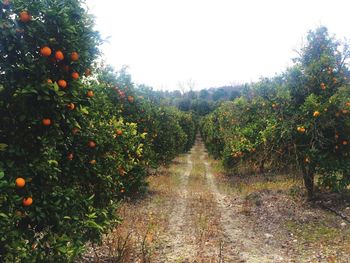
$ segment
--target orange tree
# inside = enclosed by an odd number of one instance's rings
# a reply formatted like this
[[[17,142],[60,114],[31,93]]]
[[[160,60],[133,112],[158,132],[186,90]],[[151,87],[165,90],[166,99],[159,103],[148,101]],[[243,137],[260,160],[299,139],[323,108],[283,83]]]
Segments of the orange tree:
[[[83,251],[84,244],[88,241],[99,242],[102,236],[118,219],[115,213],[116,201],[127,191],[129,174],[142,170],[139,165],[142,152],[142,135],[138,133],[136,124],[123,122],[121,116],[111,114],[109,110],[114,105],[108,105],[108,101],[89,86],[89,82],[82,77],[91,73],[91,64],[98,54],[97,46],[100,41],[97,33],[92,30],[93,22],[87,14],[80,1],[72,0],[28,1],[15,0],[2,2],[0,12],[0,153],[0,262],[68,262]],[[118,129],[123,131],[122,137],[118,137]]]
[[[315,175],[319,176],[321,185],[334,190],[341,190],[349,184],[350,165],[348,157],[349,151],[349,128],[350,92],[348,79],[349,73],[346,62],[349,55],[347,46],[340,50],[341,44],[329,36],[326,28],[322,27],[310,32],[307,37],[308,42],[302,50],[294,66],[278,77],[261,81],[246,90],[241,98],[235,99],[233,103],[227,103],[221,106],[213,113],[204,119],[202,126],[202,134],[208,146],[209,151],[222,158],[227,167],[231,167],[243,162],[250,161],[254,158],[260,158],[260,168],[267,161],[277,167],[293,167],[301,170],[309,198],[313,197]]]
[[[135,87],[131,79],[131,76],[127,73],[125,68],[118,72],[114,72],[112,68],[108,67],[101,67],[98,77],[98,82],[101,88],[107,88],[108,96],[109,100],[115,105],[115,110],[121,114],[126,122],[130,122],[137,123],[137,130],[144,135],[144,151],[143,160],[145,164],[153,167],[170,162],[178,154],[189,150],[194,142],[196,130],[193,114],[182,112],[173,107],[163,105],[158,101],[154,100],[154,93],[152,90]]]
[[[350,175],[348,156],[349,128],[349,83],[348,79],[349,73],[346,63],[348,56],[347,46],[342,52],[340,48],[340,43],[331,37],[325,27],[321,27],[311,32],[307,36],[308,42],[301,51],[301,56],[297,59],[297,63],[287,82],[290,92],[292,101],[290,106],[294,115],[289,119],[290,127],[294,132],[293,138],[295,145],[298,164],[302,171],[309,198],[313,197],[314,179],[315,175],[319,174],[322,185],[336,189],[344,188],[349,182],[349,173]]]

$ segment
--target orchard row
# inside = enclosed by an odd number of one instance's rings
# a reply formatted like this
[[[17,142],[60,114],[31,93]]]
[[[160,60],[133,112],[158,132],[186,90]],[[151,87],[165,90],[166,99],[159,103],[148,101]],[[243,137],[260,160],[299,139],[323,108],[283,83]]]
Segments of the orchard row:
[[[347,187],[350,183],[350,99],[349,70],[347,66],[349,55],[348,45],[344,45],[329,35],[326,28],[321,27],[308,34],[306,45],[300,50],[293,66],[281,74],[273,78],[266,78],[254,84],[246,86],[242,96],[232,101],[224,103],[212,113],[205,117],[201,125],[201,132],[210,153],[217,158],[221,158],[226,167],[237,171],[240,167],[251,167],[256,171],[263,172],[267,170],[277,171],[282,169],[292,171],[298,170],[302,172],[309,199],[313,197],[314,191],[315,177],[321,187],[339,191]]]
[[[145,191],[147,174],[150,169],[169,162],[177,155],[190,149],[194,141],[196,132],[193,114],[180,112],[176,109],[152,103],[150,91],[135,89],[130,77],[124,70],[116,74],[110,68],[94,64],[99,55],[98,46],[101,42],[98,33],[93,30],[93,21],[80,0],[13,0],[0,3],[0,197],[0,262],[69,262],[82,253],[87,242],[100,242],[103,235],[120,221],[115,211],[121,198]]]

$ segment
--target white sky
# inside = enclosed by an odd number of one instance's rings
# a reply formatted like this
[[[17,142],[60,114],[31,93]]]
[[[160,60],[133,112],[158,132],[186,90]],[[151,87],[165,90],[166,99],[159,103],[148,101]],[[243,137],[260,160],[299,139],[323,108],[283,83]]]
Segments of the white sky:
[[[191,79],[195,84],[196,89],[256,81],[262,76],[272,76],[283,71],[291,62],[291,58],[296,57],[295,49],[299,49],[308,30],[313,29],[320,25],[327,26],[331,34],[335,34],[338,39],[350,38],[350,1],[345,0],[207,0],[87,0],[90,12],[96,16],[97,28],[104,38],[110,36],[109,43],[104,44],[102,49],[107,63],[118,69],[127,64],[134,82],[147,84],[157,89],[177,89],[180,82],[186,82]]]

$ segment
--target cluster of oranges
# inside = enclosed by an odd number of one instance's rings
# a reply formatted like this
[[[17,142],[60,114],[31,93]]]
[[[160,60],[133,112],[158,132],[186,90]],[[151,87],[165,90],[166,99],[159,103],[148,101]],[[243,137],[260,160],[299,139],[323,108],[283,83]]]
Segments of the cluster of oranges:
[[[40,50],[40,52],[41,56],[49,58],[53,53],[52,49],[48,46],[43,46]],[[54,56],[52,58],[53,61],[61,62],[65,59],[65,55],[64,54],[61,50],[58,50],[54,52]],[[65,89],[68,87],[68,82],[64,79],[58,79],[57,84],[60,88]],[[70,54],[70,58],[72,62],[75,62],[79,60],[79,54],[74,51]],[[41,121],[44,126],[50,126],[52,123],[51,119],[45,118]],[[78,80],[80,76],[78,72],[74,71],[70,74],[73,80]],[[74,110],[75,108],[75,104],[73,103],[68,103],[67,105],[67,109],[70,110]],[[65,71],[69,71],[69,67],[66,65],[64,65],[63,68]],[[54,82],[50,79],[48,79],[46,83],[51,84]],[[88,97],[92,97],[88,94],[87,95]]]
[[[115,89],[120,97],[123,99],[126,98],[126,96],[125,91],[122,90],[117,87],[115,87]],[[127,100],[131,103],[135,102],[134,101],[134,97],[130,95],[128,96],[127,96]],[[125,86],[125,90],[128,90],[127,86],[126,88]]]
[[[18,177],[15,181],[16,187],[19,188],[24,188],[24,187],[26,183],[25,179],[20,177]],[[33,201],[32,197],[26,197],[28,198],[23,198],[22,201],[23,206],[27,207],[32,205]]]
[[[60,62],[65,59],[65,55],[64,54],[61,50],[56,50],[52,59],[54,61]],[[47,46],[45,46],[40,49],[40,54],[44,57],[50,57],[53,53],[51,48]],[[57,82],[58,86],[63,89],[67,88],[68,84],[66,80],[60,78]],[[70,54],[70,57],[71,61],[75,62],[79,60],[79,54],[75,51]],[[70,74],[73,80],[78,80],[80,76],[78,72],[74,71]],[[65,71],[69,71],[69,67],[66,65],[64,65],[63,68]],[[52,79],[48,79],[47,83],[52,83]]]

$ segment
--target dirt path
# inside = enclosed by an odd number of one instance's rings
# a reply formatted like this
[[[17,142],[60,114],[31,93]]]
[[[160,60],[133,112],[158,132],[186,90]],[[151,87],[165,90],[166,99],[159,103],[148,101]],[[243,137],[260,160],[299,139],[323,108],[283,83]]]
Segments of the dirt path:
[[[230,198],[226,195],[220,192],[217,185],[221,183],[214,178],[203,143],[199,138],[195,146],[187,156],[187,165],[183,166],[180,177],[180,182],[178,186],[177,195],[173,203],[173,209],[170,214],[169,223],[169,229],[160,238],[166,241],[167,245],[162,250],[155,262],[279,262],[284,260],[283,253],[277,251],[264,240],[259,239],[257,235],[249,229],[251,227],[246,223],[246,219],[238,214],[238,210],[234,208]]]
[[[225,231],[225,236],[227,241],[234,244],[234,249],[241,259],[242,262],[280,262],[284,260],[283,253],[282,251],[276,251],[276,249],[270,246],[265,242],[261,242],[261,240],[256,239],[256,234],[245,223],[246,219],[238,213],[237,206],[235,208],[233,202],[229,202],[229,198],[227,195],[220,193],[217,187],[218,182],[215,181],[214,176],[211,171],[210,164],[206,161],[208,157],[204,153],[201,157],[204,163],[206,170],[206,178],[212,192],[213,192],[216,203],[220,209],[221,213],[221,223]],[[200,142],[199,143],[203,149],[204,145]]]
[[[188,227],[187,221],[185,220],[186,214],[188,194],[188,190],[187,189],[189,177],[192,171],[192,167],[191,154],[187,155],[187,165],[183,174],[180,173],[180,182],[178,186],[177,193],[178,198],[173,201],[173,210],[169,217],[169,229],[166,234],[162,237],[167,244],[162,253],[164,258],[164,262],[173,262],[185,255],[188,257],[192,257],[195,250],[193,243],[189,239],[192,237],[188,235],[188,231],[186,231]]]
[[[145,198],[134,203],[125,203],[118,212],[125,221],[106,237],[103,245],[95,249],[90,248],[83,262],[181,263],[266,262],[348,262],[347,252],[350,245],[347,238],[350,233],[342,221],[323,211],[313,207],[302,205],[301,201],[295,201],[286,193],[298,185],[292,179],[284,178],[275,182],[259,177],[246,182],[238,178],[218,177],[217,167],[212,167],[213,160],[209,158],[202,141],[198,138],[191,152],[178,157],[170,167],[162,169],[157,175],[149,177],[149,193]]]

